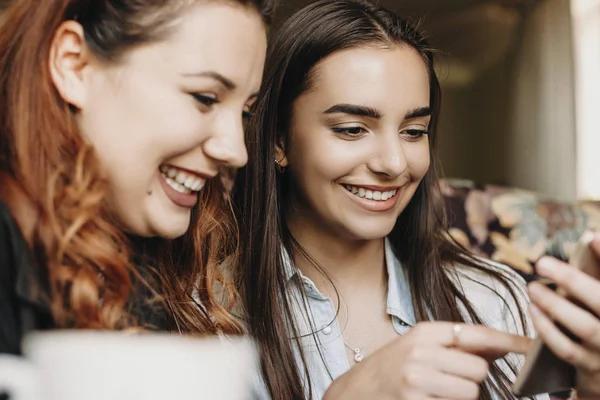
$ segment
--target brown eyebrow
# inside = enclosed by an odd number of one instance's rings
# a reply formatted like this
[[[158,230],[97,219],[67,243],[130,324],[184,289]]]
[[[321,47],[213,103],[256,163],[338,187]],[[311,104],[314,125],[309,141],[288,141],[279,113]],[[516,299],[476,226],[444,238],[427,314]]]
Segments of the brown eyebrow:
[[[406,119],[411,119],[430,116],[432,115],[432,111],[430,107],[420,107],[412,110],[406,113],[405,118]]]
[[[324,112],[324,114],[340,113],[371,118],[376,119],[381,119],[383,114],[375,108],[364,106],[349,104],[338,104],[331,107]]]
[[[233,81],[227,78],[221,74],[217,72],[213,71],[203,71],[205,72],[193,73],[186,73],[182,75],[189,77],[206,77],[211,78],[218,81],[229,90],[235,90],[237,86]]]
[[[376,119],[380,119],[383,117],[383,113],[376,109],[371,107],[351,104],[338,104],[333,106],[324,112],[326,114],[340,113],[371,118]],[[405,119],[411,119],[430,116],[432,115],[432,111],[430,107],[419,107],[408,111],[405,115]]]

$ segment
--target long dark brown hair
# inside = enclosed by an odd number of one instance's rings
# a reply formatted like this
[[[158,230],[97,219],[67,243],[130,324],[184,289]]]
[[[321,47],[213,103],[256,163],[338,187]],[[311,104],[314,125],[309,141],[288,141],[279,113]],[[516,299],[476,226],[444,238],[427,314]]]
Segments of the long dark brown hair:
[[[75,20],[83,26],[87,46],[100,58],[108,62],[118,62],[123,52],[135,46],[164,38],[174,21],[198,0],[21,0],[11,2],[0,17],[0,200],[6,204],[21,228],[40,269],[48,281],[46,297],[56,328],[121,329],[145,325],[134,315],[132,301],[140,282],[156,281],[149,294],[157,294],[167,315],[167,326],[176,326],[183,332],[202,334],[215,332],[240,333],[242,328],[214,298],[214,287],[222,278],[217,267],[220,257],[235,245],[237,230],[229,216],[231,208],[225,199],[221,182],[213,179],[202,192],[198,206],[193,210],[188,233],[175,240],[152,239],[152,246],[133,246],[136,240],[125,236],[111,216],[105,202],[108,186],[94,151],[85,143],[75,121],[76,111],[60,97],[51,80],[48,62],[53,34],[64,21]],[[269,23],[274,0],[221,0],[252,8]],[[143,278],[136,267],[136,251],[141,248],[152,248],[153,273]],[[225,285],[230,296],[234,296],[233,285]]]
[[[350,0],[325,0],[309,5],[288,19],[270,39],[262,93],[256,105],[257,114],[247,133],[247,142],[250,159],[246,168],[238,174],[233,196],[235,209],[241,232],[239,281],[250,332],[262,346],[262,371],[265,383],[274,399],[299,399],[311,396],[310,381],[306,382],[300,376],[311,376],[304,361],[304,372],[298,369],[294,354],[294,347],[302,349],[298,329],[295,323],[281,249],[285,248],[292,256],[300,249],[287,228],[284,216],[288,177],[276,169],[275,145],[287,146],[293,102],[312,85],[311,73],[319,62],[332,53],[346,49],[377,45],[385,47],[410,46],[420,54],[429,72],[432,116],[429,135],[432,164],[411,201],[398,219],[389,237],[393,251],[407,271],[417,321],[433,320],[482,323],[483,319],[449,276],[457,264],[489,274],[507,289],[507,293],[517,301],[517,289],[508,276],[478,260],[451,240],[447,234],[445,218],[438,186],[439,167],[435,157],[436,131],[440,113],[441,91],[434,69],[434,53],[424,36],[406,20],[368,1]],[[510,392],[510,378],[495,363],[491,368],[490,377],[482,387],[480,399],[491,399],[494,392],[504,399],[514,398]],[[523,332],[527,331],[523,310],[518,310]],[[466,316],[459,311],[459,302],[466,308]]]

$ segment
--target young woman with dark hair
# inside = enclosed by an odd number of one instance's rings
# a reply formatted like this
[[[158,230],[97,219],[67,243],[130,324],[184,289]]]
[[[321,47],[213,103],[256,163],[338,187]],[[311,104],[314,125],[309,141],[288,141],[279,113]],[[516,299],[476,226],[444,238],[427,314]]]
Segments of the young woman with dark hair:
[[[242,239],[237,280],[241,289],[249,331],[262,346],[263,397],[277,399],[325,398],[362,399],[511,399],[510,388],[519,358],[508,354],[527,350],[529,327],[524,311],[526,302],[524,282],[506,267],[476,258],[449,239],[440,200],[436,148],[441,92],[434,68],[434,53],[421,33],[407,21],[367,0],[328,0],[315,2],[293,15],[270,39],[263,88],[256,105],[256,114],[247,134],[249,164],[239,173],[233,196]]]

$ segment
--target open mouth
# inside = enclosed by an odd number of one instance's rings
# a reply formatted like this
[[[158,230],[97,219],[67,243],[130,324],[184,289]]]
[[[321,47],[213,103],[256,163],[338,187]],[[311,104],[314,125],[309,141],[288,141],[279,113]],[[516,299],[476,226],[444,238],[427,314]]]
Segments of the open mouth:
[[[398,190],[394,189],[386,191],[379,191],[365,188],[361,187],[344,184],[343,186],[348,192],[352,193],[356,197],[370,200],[379,201],[386,201],[392,198],[397,194]]]
[[[206,179],[187,171],[168,165],[161,165],[159,169],[166,183],[174,190],[183,194],[190,194],[199,192],[204,186],[206,182]]]

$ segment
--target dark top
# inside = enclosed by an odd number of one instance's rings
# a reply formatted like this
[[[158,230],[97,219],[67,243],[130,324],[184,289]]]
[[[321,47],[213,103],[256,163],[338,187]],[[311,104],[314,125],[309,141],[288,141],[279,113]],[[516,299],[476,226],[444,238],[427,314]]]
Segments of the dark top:
[[[8,353],[19,354],[21,339],[27,332],[53,328],[53,323],[49,307],[39,300],[36,289],[41,287],[45,281],[44,277],[34,264],[32,255],[24,238],[6,206],[0,202],[0,353]]]
[[[34,330],[45,330],[54,328],[53,319],[48,305],[41,301],[40,290],[47,290],[46,275],[34,262],[33,256],[19,228],[6,205],[0,202],[0,353],[21,354],[21,341],[24,335]],[[136,290],[130,305],[130,311],[138,321],[153,330],[173,330],[173,324],[167,312],[154,306],[149,306],[144,300],[151,296],[149,290],[140,286]]]

